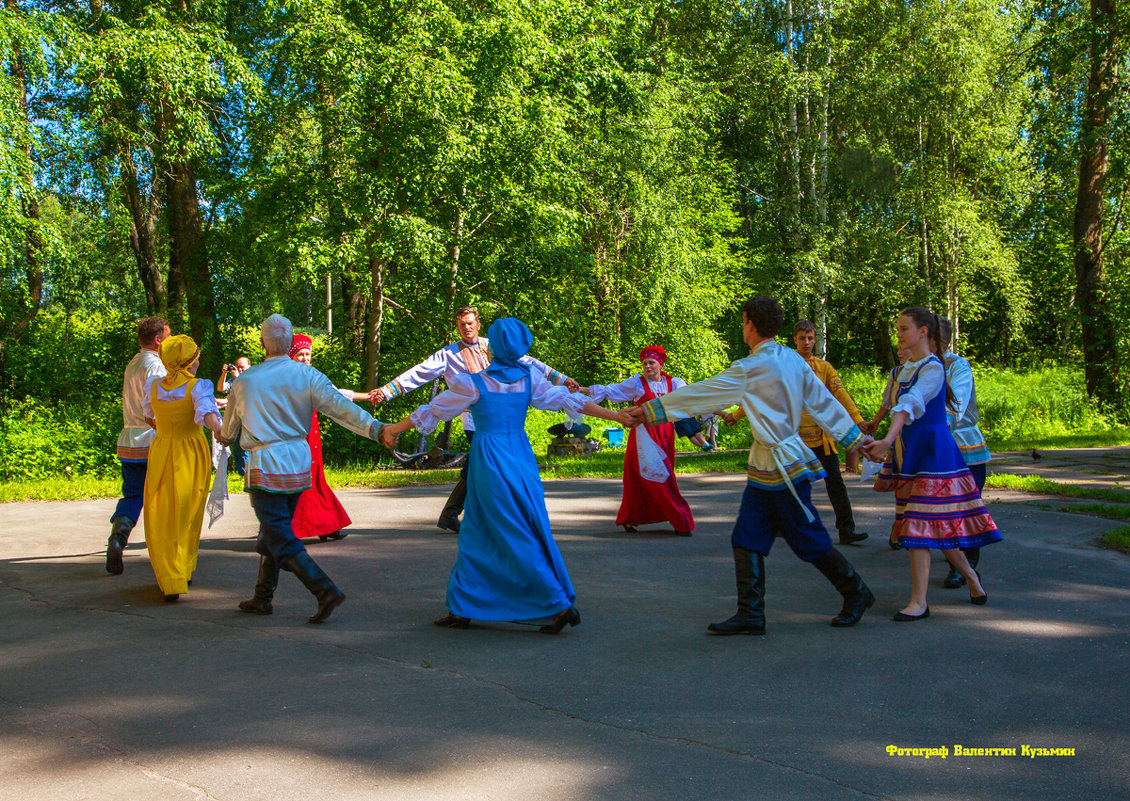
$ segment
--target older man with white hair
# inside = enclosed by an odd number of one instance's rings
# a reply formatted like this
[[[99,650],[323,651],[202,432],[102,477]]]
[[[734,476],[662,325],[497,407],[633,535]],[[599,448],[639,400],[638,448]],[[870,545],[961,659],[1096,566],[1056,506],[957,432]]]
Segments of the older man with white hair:
[[[280,567],[294,573],[318,600],[318,611],[308,619],[310,623],[322,623],[347,597],[314,562],[290,526],[300,494],[311,486],[311,453],[306,439],[315,409],[354,433],[378,441],[383,424],[343,397],[326,376],[311,366],[289,359],[288,352],[294,336],[290,321],[275,313],[262,323],[261,338],[267,359],[243,372],[238,382],[233,382],[220,438],[230,441],[242,427],[240,442],[249,455],[244,483],[260,525],[256,549],[261,557],[254,597],[239,604],[241,611],[270,615]]]

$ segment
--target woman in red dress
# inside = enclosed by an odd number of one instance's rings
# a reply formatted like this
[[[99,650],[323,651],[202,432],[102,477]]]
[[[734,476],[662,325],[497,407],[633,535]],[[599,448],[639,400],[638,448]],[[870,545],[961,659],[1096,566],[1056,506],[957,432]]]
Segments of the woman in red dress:
[[[348,534],[342,530],[351,524],[351,519],[326,482],[317,412],[315,410],[307,440],[311,453],[312,487],[301,494],[293,518],[293,531],[298,538],[318,537],[322,541],[344,539]],[[304,334],[295,334],[289,353],[290,359],[311,365],[312,340]],[[338,389],[344,396],[353,401],[368,399],[368,395],[346,390]]]
[[[694,519],[689,506],[679,491],[674,474],[675,433],[673,422],[657,426],[646,426],[646,435],[642,430],[645,426],[632,428],[628,438],[623,471],[623,500],[615,523],[634,533],[639,525],[669,521],[677,535],[690,536],[695,528]],[[598,404],[603,401],[630,402],[639,405],[687,384],[684,380],[672,377],[661,370],[668,356],[661,346],[651,346],[641,350],[641,372],[618,384],[608,385],[594,385],[585,389]],[[638,437],[649,435],[664,453],[664,464],[671,475],[663,482],[650,481],[639,474]]]

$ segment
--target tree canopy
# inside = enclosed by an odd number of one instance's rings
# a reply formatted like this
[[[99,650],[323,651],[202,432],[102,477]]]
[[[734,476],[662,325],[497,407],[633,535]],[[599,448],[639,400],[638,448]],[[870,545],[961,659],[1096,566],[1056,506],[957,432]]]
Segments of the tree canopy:
[[[846,0],[494,0],[259,0],[5,0],[0,37],[0,375],[10,398],[36,394],[12,360],[15,344],[58,317],[105,315],[120,332],[141,315],[161,314],[202,343],[205,375],[233,356],[243,331],[276,310],[306,329],[332,328],[334,346],[362,384],[379,385],[449,340],[454,308],[476,304],[485,316],[518,315],[535,331],[535,355],[584,381],[609,381],[631,371],[644,344],[664,344],[679,375],[701,379],[742,353],[737,308],[750,294],[775,293],[791,318],[815,321],[819,351],[842,364],[891,364],[891,320],[901,307],[922,304],[955,320],[958,349],[990,365],[1085,362],[1088,392],[1108,406],[1127,408],[1125,352],[1130,341],[1128,49],[1130,14],[1118,1]]]

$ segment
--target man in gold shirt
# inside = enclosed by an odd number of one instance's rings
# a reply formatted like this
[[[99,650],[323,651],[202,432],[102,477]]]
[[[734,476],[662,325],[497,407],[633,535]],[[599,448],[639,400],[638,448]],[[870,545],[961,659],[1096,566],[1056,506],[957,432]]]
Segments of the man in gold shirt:
[[[852,509],[842,475],[836,444],[815,422],[808,413],[804,411],[798,431],[805,444],[815,453],[826,473],[825,484],[829,499],[834,509],[840,544],[852,544],[866,540],[869,534],[856,531]],[[794,327],[794,339],[797,351],[804,359],[820,380],[846,410],[858,426],[863,420],[855,402],[844,387],[834,367],[828,362],[813,355],[816,338],[815,326],[809,320],[800,320]],[[724,415],[724,421],[729,425],[746,416],[739,407],[732,415]]]

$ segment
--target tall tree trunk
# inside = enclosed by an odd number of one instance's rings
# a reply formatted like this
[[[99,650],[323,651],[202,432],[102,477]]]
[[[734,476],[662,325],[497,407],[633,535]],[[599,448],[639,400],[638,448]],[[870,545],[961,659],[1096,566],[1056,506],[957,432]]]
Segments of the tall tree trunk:
[[[828,143],[833,47],[833,37],[829,34],[825,43],[824,78],[819,109],[820,114],[816,156],[818,186],[814,188],[816,200],[816,222],[821,240],[829,240],[827,203],[828,183]],[[817,335],[814,351],[822,358],[827,358],[827,266],[822,252],[817,280],[814,323]],[[826,9],[818,2],[818,17],[823,18]],[[832,24],[829,17],[827,24]]]
[[[384,283],[387,260],[370,255],[371,295],[367,335],[367,357],[368,367],[366,388],[371,389],[379,386],[379,374],[381,355],[381,342],[384,305]]]
[[[447,296],[447,310],[449,317],[453,316],[455,309],[455,301],[458,285],[459,271],[464,222],[464,213],[463,202],[466,192],[466,186],[464,183],[460,189],[460,197],[456,207],[456,215],[452,241],[450,264],[450,279]]]
[[[42,262],[43,254],[43,243],[39,229],[40,211],[32,167],[29,109],[27,99],[27,74],[22,54],[18,51],[11,54],[11,64],[9,72],[18,100],[22,134],[19,146],[24,158],[24,170],[20,176],[21,190],[21,209],[25,222],[23,242],[23,272],[26,282],[26,292],[21,293],[17,313],[9,318],[0,318],[0,375],[2,375],[3,358],[8,345],[22,337],[40,309],[43,301],[44,281]],[[19,9],[16,0],[5,0],[7,14],[18,15]]]
[[[342,294],[342,301],[345,307],[347,321],[346,337],[354,353],[360,353],[364,351],[367,313],[369,296],[366,292],[362,291],[358,284],[351,276],[350,272],[346,269],[341,276]]]
[[[160,211],[160,195],[159,180],[155,179],[149,189],[147,204],[141,192],[132,151],[127,145],[120,150],[120,175],[119,184],[130,219],[130,243],[138,268],[138,273],[146,294],[147,311],[151,315],[167,314],[168,304],[165,282],[157,263],[156,244],[156,226]]]
[[[170,163],[166,175],[167,213],[171,243],[171,262],[175,262],[185,280],[185,296],[189,318],[189,329],[201,350],[201,374],[210,375],[217,371],[223,362],[223,355],[216,322],[214,292],[199,205],[197,184],[194,165],[188,161],[177,160]]]
[[[1108,142],[1110,135],[1108,127],[1109,117],[1117,86],[1120,45],[1117,29],[1115,0],[1090,0],[1092,28],[1089,54],[1089,74],[1081,133],[1079,180],[1074,220],[1076,295],[1080,315],[1087,392],[1090,397],[1114,405],[1120,402],[1121,385],[1114,325],[1107,301],[1103,269],[1105,180],[1109,165]]]

